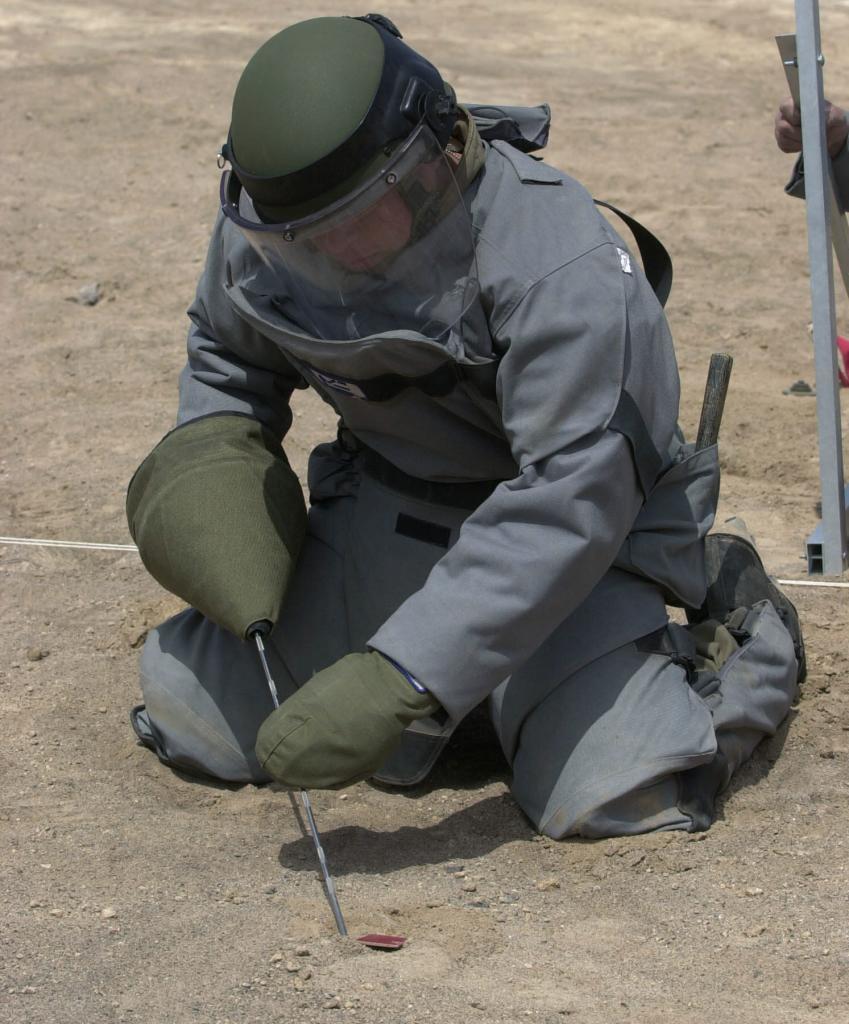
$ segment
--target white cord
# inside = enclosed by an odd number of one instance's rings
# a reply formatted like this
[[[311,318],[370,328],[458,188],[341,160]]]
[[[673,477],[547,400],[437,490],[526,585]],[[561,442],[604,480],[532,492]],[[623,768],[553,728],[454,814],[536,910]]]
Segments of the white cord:
[[[801,586],[810,587],[833,588],[849,588],[849,583],[845,582],[814,581],[810,580],[801,580],[777,579],[776,582],[781,585],[788,586]]]
[[[44,539],[5,537],[0,537],[0,544],[13,545],[21,545],[90,550],[105,550],[138,551],[137,546],[130,544],[101,543],[89,542],[78,542]],[[777,583],[784,586],[799,586],[829,588],[840,588],[849,589],[849,582],[839,582],[804,580],[776,579]]]
[[[5,537],[0,537],[0,544],[64,548],[92,550],[109,550],[138,551],[137,546],[130,544],[99,543],[89,542],[78,542],[44,539]]]

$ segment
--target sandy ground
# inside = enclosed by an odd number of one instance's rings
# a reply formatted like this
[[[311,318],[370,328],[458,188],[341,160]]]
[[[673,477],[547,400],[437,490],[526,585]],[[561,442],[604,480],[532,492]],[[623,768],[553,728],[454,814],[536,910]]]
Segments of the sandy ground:
[[[509,797],[505,767],[480,726],[466,728],[428,784],[401,795],[362,784],[342,794],[315,794],[315,806],[352,932],[382,929],[410,936],[404,951],[381,955],[337,938],[315,872],[314,856],[285,792],[203,785],[173,774],[134,742],[126,712],[138,698],[136,659],[146,629],[180,605],[145,575],[135,555],[0,546],[0,716],[0,1020],[4,1022],[173,1022],[416,1021],[765,1022],[849,1022],[849,919],[847,899],[849,720],[845,590],[794,590],[807,630],[811,675],[789,722],[736,778],[709,833],[559,844],[537,838]],[[0,9],[0,119],[4,174],[2,289],[3,382],[0,535],[126,542],[123,493],[134,466],[172,423],[188,305],[217,203],[215,154],[226,133],[230,98],[239,71],[256,46],[282,25],[315,13],[350,13],[334,4],[208,3],[70,3],[9,0]],[[791,2],[629,0],[468,4],[397,2],[386,8],[412,43],[433,58],[466,101],[551,102],[555,122],[548,159],[645,221],[666,241],[676,262],[676,282],[669,310],[682,370],[685,427],[693,430],[710,351],[727,349],[737,360],[723,429],[723,508],[746,517],[774,573],[802,576],[802,540],[815,523],[818,492],[814,401],[781,393],[799,377],[813,382],[803,208],[781,194],[789,163],[772,145],[771,115],[784,86],[772,35],[793,30]],[[849,3],[822,4],[830,91],[849,102],[849,75],[835,57],[849,50]],[[331,417],[315,401],[301,395],[289,450],[300,469],[313,442],[332,433]],[[92,308],[71,300],[93,281],[104,295]]]

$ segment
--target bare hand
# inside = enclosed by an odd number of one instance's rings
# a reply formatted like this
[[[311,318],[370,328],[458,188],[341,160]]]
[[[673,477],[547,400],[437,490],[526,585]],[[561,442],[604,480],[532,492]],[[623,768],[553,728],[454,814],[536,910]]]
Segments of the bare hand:
[[[787,153],[799,153],[802,148],[801,115],[799,108],[789,96],[781,104],[775,118],[775,139],[780,150]],[[849,127],[844,110],[825,99],[824,106],[826,118],[826,141],[830,157],[836,156],[846,143]]]

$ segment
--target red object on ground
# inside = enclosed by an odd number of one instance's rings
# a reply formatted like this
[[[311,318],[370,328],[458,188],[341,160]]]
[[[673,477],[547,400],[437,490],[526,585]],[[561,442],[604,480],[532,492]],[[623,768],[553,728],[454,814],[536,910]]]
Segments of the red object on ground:
[[[370,933],[357,937],[356,941],[360,942],[372,948],[388,950],[393,950],[402,948],[406,942],[406,937],[401,936],[377,933]]]
[[[839,355],[838,364],[838,369],[840,384],[844,387],[849,387],[849,340],[841,336],[837,336],[836,341]]]

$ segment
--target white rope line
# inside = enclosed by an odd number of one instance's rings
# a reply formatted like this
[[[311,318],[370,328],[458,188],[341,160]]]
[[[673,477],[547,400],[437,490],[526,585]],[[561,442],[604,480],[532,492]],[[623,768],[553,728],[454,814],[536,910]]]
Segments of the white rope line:
[[[788,586],[799,586],[829,588],[849,588],[849,583],[845,582],[814,581],[809,580],[776,579],[776,582],[781,585]]]
[[[9,537],[0,537],[0,544],[13,545],[20,545],[89,550],[108,550],[139,551],[134,544],[125,544],[66,541],[59,540]],[[777,583],[784,586],[798,586],[828,588],[840,588],[849,589],[849,582],[839,582],[804,580],[777,579]]]
[[[107,550],[138,551],[137,546],[130,544],[100,543],[27,538],[0,537],[0,544],[15,545],[94,550]]]

